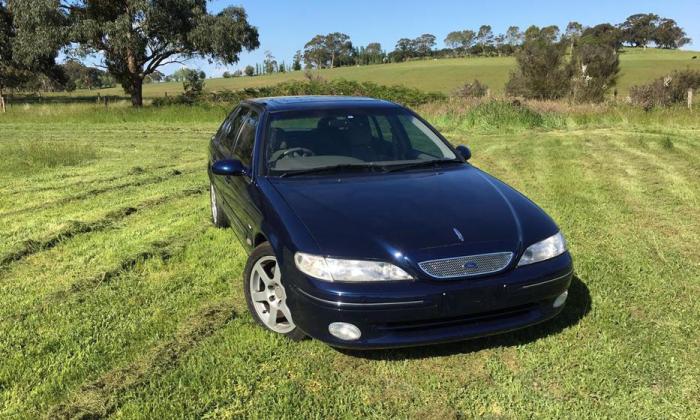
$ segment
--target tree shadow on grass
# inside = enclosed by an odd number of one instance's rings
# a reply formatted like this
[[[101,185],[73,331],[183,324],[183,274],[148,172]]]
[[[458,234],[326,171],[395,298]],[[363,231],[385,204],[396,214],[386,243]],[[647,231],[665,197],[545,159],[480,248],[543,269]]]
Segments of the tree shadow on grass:
[[[336,349],[340,352],[349,356],[373,360],[383,360],[388,361],[418,359],[476,352],[485,349],[500,347],[508,347],[526,344],[551,335],[556,334],[576,324],[586,316],[591,311],[592,301],[589,289],[578,276],[574,275],[569,290],[569,296],[566,305],[560,314],[546,322],[515,331],[502,334],[450,343],[397,349],[369,350],[358,350]]]

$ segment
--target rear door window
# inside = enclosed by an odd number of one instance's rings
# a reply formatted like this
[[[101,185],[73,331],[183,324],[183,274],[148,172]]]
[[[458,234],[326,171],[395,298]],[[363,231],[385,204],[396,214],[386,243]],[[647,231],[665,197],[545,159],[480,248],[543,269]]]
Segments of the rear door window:
[[[222,145],[230,154],[233,153],[234,147],[238,134],[240,130],[243,119],[247,114],[248,110],[244,108],[239,108],[236,112],[232,113],[225,124],[229,125],[225,133],[220,140]]]
[[[250,110],[241,120],[241,124],[240,133],[234,149],[234,154],[246,167],[251,167],[256,134],[259,119],[259,115],[255,110]]]

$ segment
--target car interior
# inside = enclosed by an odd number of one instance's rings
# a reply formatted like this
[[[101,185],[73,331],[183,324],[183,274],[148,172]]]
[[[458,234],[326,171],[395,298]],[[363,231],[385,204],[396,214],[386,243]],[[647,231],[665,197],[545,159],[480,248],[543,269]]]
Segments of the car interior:
[[[356,115],[329,115],[312,118],[277,120],[272,123],[267,147],[268,165],[272,170],[293,170],[344,164],[356,164],[423,160],[443,157],[439,149],[425,151],[413,146],[413,144],[424,143],[414,137],[426,135],[419,132],[409,137],[405,130],[395,117],[379,115],[354,114]],[[432,140],[425,138],[432,148],[437,149]]]

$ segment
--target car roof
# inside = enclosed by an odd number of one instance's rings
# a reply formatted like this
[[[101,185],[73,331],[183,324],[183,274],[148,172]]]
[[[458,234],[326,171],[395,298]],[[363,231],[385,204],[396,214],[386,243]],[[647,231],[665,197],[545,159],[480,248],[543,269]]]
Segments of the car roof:
[[[394,103],[389,101],[366,97],[352,96],[289,96],[269,97],[250,99],[244,102],[252,103],[265,108],[270,112],[304,110],[327,109],[358,108],[400,108],[400,105]]]

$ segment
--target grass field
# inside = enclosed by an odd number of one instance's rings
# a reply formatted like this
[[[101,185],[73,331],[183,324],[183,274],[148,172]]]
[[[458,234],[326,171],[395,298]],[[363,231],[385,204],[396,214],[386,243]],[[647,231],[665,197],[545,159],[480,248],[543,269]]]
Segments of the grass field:
[[[341,68],[319,71],[322,76],[329,79],[338,78],[361,81],[370,81],[386,85],[400,84],[426,91],[437,91],[450,94],[457,88],[465,83],[478,79],[488,85],[496,95],[502,93],[510,73],[515,66],[515,59],[511,57],[489,57],[416,61],[404,63]],[[676,69],[700,69],[700,58],[693,60],[693,56],[700,56],[699,52],[649,49],[627,49],[621,55],[621,73],[618,85],[619,93],[625,95],[631,86],[648,82],[653,79],[664,76]],[[250,87],[268,86],[289,80],[297,80],[305,78],[303,72],[225,79],[221,78],[206,80],[207,90],[234,90]],[[144,96],[152,98],[178,94],[182,91],[182,83],[161,83],[144,86]],[[96,91],[78,91],[71,94],[75,96],[87,95],[92,96],[99,92],[104,95],[124,95],[121,87]]]
[[[317,341],[289,342],[257,328],[246,309],[240,282],[246,256],[229,231],[210,226],[204,156],[208,139],[225,113],[225,109],[188,107],[134,110],[117,105],[109,110],[85,105],[15,107],[0,117],[0,293],[0,418],[21,418],[78,416],[132,418],[224,418],[248,416],[270,418],[408,418],[537,417],[700,418],[700,206],[700,114],[675,109],[646,114],[626,108],[576,110],[572,114],[510,110],[496,103],[474,107],[452,103],[424,107],[421,111],[455,143],[469,143],[474,153],[473,163],[503,179],[531,197],[559,222],[575,260],[575,279],[566,311],[552,322],[512,334],[448,345],[354,354],[341,353]]]

